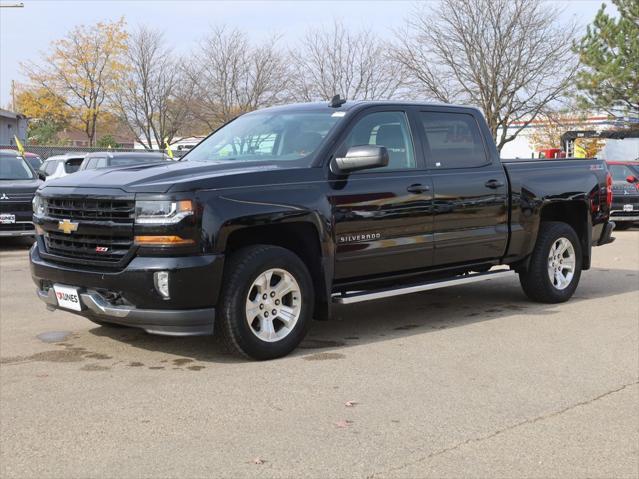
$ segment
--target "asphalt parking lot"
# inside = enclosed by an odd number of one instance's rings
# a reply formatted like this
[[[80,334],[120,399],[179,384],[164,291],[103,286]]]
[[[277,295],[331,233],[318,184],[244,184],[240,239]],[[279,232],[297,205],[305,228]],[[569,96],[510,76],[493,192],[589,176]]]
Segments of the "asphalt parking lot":
[[[617,242],[594,250],[593,269],[585,273],[573,300],[560,306],[528,303],[515,277],[337,309],[337,320],[315,323],[302,348],[288,358],[260,363],[236,359],[210,338],[173,338],[150,336],[136,330],[103,328],[65,312],[49,312],[35,297],[27,260],[28,241],[0,241],[0,378],[1,394],[0,475],[4,478],[165,477],[407,477],[639,477],[639,230],[616,232]]]

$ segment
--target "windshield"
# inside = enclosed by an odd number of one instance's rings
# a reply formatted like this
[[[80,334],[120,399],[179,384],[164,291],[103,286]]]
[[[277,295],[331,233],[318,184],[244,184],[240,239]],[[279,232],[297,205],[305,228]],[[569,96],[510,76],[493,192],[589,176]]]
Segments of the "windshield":
[[[0,159],[0,180],[29,180],[34,179],[34,173],[24,160],[20,157],[11,157],[2,156]]]
[[[228,124],[200,143],[185,156],[185,160],[208,162],[253,161],[294,161],[299,160],[306,166],[311,164],[315,152],[331,130],[345,114],[331,110],[325,111],[287,112],[267,112],[246,114]]]
[[[614,181],[626,181],[627,176],[638,176],[637,172],[630,167],[625,165],[616,165],[612,164],[614,165],[609,165],[609,170],[612,176]]]

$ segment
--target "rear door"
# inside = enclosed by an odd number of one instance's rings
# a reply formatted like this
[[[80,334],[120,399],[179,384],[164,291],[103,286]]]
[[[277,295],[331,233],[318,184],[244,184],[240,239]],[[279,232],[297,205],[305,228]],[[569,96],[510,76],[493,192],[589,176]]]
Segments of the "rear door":
[[[495,259],[504,255],[508,237],[508,184],[505,171],[494,148],[487,148],[487,130],[483,132],[473,109],[458,110],[430,107],[419,111],[419,125],[428,166],[431,173],[434,186],[434,233],[435,251],[433,264],[439,266]]]
[[[388,149],[390,160],[388,167],[355,172],[345,177],[335,177],[329,180],[329,198],[332,208],[335,248],[335,278],[340,279],[370,276],[384,273],[427,268],[432,264],[432,185],[426,172],[420,144],[414,140],[416,134],[409,121],[410,111],[399,107],[377,107],[360,113],[351,123],[337,149],[336,155],[344,154],[350,146],[370,144],[384,146]]]

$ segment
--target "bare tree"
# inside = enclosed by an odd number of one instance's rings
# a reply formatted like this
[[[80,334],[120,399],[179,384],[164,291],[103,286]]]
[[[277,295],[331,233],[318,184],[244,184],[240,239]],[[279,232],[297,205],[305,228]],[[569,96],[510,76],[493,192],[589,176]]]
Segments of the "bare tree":
[[[152,149],[154,140],[158,147],[162,149],[165,139],[171,141],[184,123],[188,115],[187,98],[189,92],[185,85],[182,70],[174,59],[171,51],[167,46],[162,32],[142,26],[129,38],[126,59],[128,66],[127,74],[120,87],[113,96],[113,101],[120,115],[130,130],[145,148]]]
[[[287,64],[277,45],[278,37],[271,37],[257,46],[252,45],[246,35],[238,30],[224,27],[217,27],[200,43],[199,50],[193,55],[197,60],[185,68],[189,82],[198,99],[193,114],[210,129],[214,129],[242,113],[282,102],[286,97],[289,79]]]
[[[578,62],[571,49],[576,30],[574,25],[560,25],[558,21],[560,10],[540,0],[443,0],[431,15],[422,6],[407,22],[406,29],[397,34],[398,44],[394,51],[395,59],[409,71],[414,94],[423,94],[440,101],[475,105],[482,109],[499,150],[508,142],[512,141],[546,106],[562,98],[572,86]],[[516,124],[513,131],[507,131]]]
[[[291,51],[291,56],[294,72],[293,97],[300,101],[328,100],[338,93],[352,100],[388,99],[397,94],[402,86],[404,78],[402,65],[394,62],[388,53],[389,45],[379,39],[368,30],[357,32],[350,31],[336,20],[331,29],[314,29],[307,32],[300,47]]]

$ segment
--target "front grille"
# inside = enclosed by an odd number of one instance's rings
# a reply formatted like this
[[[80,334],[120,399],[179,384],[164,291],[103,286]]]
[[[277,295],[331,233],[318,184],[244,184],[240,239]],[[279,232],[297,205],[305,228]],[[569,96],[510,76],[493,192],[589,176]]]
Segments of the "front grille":
[[[32,204],[29,200],[29,202],[4,202],[0,203],[0,213],[13,213],[32,212]]]
[[[64,218],[76,220],[87,220],[110,221],[121,223],[132,223],[134,216],[135,202],[131,200],[103,199],[84,199],[50,198],[45,201],[45,207],[46,215],[55,218]]]
[[[17,232],[26,231],[34,231],[34,225],[29,222],[19,222],[21,223],[0,224],[0,232],[5,231]]]
[[[45,233],[45,244],[49,253],[59,256],[93,260],[110,263],[118,263],[125,257],[131,248],[133,243],[131,236],[119,236],[85,235],[78,234],[68,235],[63,233],[51,232]]]
[[[44,198],[45,217],[55,220],[55,224],[45,227],[44,244],[51,261],[67,262],[94,267],[99,266],[111,268],[123,267],[133,248],[133,229],[135,204],[134,200],[71,198]],[[66,220],[78,224],[77,230],[69,233],[58,230],[59,220]]]

